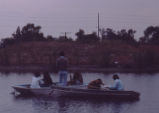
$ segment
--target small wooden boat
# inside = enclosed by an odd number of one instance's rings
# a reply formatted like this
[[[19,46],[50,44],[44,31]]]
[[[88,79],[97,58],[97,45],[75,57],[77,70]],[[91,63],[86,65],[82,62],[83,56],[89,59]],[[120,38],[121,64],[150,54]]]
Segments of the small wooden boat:
[[[27,95],[36,95],[55,96],[53,95],[60,96],[75,97],[88,98],[93,97],[93,98],[110,99],[123,99],[134,100],[138,100],[140,95],[140,93],[133,91],[121,91],[105,89],[88,89],[86,85],[77,85],[65,86],[53,85],[50,87],[34,88],[30,88],[30,85],[28,84],[24,84],[26,85],[21,85],[11,86],[13,87],[15,91],[19,92],[20,94]]]
[[[32,88],[31,89],[30,84],[24,84],[22,85],[16,85],[11,87],[16,91],[14,92],[16,92],[22,95],[49,95],[50,92],[52,92],[52,88],[50,87],[46,87],[36,88]]]

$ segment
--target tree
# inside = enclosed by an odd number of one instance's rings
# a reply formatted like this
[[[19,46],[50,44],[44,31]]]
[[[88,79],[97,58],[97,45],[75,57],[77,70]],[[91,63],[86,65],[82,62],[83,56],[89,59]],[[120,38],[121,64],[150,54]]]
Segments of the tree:
[[[85,34],[84,30],[80,29],[75,35],[77,36],[77,39],[75,40],[80,41],[84,40],[84,36]]]
[[[117,35],[113,29],[109,28],[107,28],[106,31],[107,36],[106,34],[107,39],[111,39],[116,40],[117,38],[118,40]]]
[[[84,37],[84,42],[90,43],[99,41],[99,37],[97,36],[96,32],[94,32],[90,34],[86,34]]]
[[[22,31],[19,26],[16,31],[16,32],[12,34],[13,39],[15,39],[17,41],[36,41],[45,40],[44,35],[43,37],[43,33],[40,32],[41,28],[41,26],[36,26],[33,24],[28,24],[22,28]]]
[[[101,36],[102,41],[103,40],[107,38],[107,33],[105,28],[101,28],[100,30],[99,28],[99,32]]]
[[[41,28],[40,26],[36,26],[33,24],[26,24],[28,25],[24,26],[21,30],[20,27],[17,27],[17,28],[16,32],[12,34],[12,37],[8,38],[6,38],[2,39],[1,46],[2,47],[6,47],[6,45],[9,45],[21,42],[30,41],[42,41],[46,40],[46,39],[43,34],[44,33],[40,32]]]
[[[12,37],[15,39],[20,39],[22,35],[21,36],[21,31],[19,25],[15,33],[12,34]]]
[[[155,44],[159,44],[159,26],[156,26],[154,29],[154,33],[153,31],[152,36],[150,40],[150,43]]]
[[[147,43],[150,39],[151,37],[152,39],[152,35],[154,31],[154,27],[153,26],[149,26],[144,32],[145,43],[146,41]]]
[[[55,41],[57,39],[53,37],[54,36],[48,35],[46,38],[46,40],[51,41]]]
[[[155,44],[159,44],[159,26],[150,26],[147,28],[146,29],[144,32],[144,38],[145,42],[143,43]]]
[[[126,42],[131,43],[135,43],[136,41],[134,38],[134,33],[135,35],[136,31],[132,29],[129,29],[128,31],[124,29],[120,30],[122,31],[118,31],[117,35],[118,39],[119,39]]]
[[[11,38],[5,38],[0,41],[2,41],[0,47],[3,48],[7,46],[7,45],[11,45],[15,43],[15,39]]]
[[[100,32],[101,34],[102,40],[107,40],[105,39],[110,40],[118,40],[123,41],[129,43],[136,43],[136,40],[134,38],[134,33],[135,35],[136,31],[132,29],[127,30],[123,29],[119,31],[117,31],[117,32],[110,28],[104,29],[103,27],[101,30],[100,28]]]
[[[79,32],[76,33],[77,39],[75,40],[83,43],[90,43],[99,41],[99,39],[96,33],[97,32],[93,32],[90,34],[85,34],[84,30],[80,29]]]
[[[40,32],[41,26],[36,26],[33,24],[28,24],[22,28],[21,33],[21,40],[26,41],[36,41],[45,40],[45,37],[44,39],[43,33]]]

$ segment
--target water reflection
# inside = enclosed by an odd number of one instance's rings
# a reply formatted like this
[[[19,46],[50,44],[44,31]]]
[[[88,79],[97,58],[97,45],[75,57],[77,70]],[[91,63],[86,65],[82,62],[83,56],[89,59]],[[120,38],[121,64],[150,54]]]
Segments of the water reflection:
[[[43,97],[30,97],[16,96],[18,97],[14,97],[14,101],[31,101],[33,112],[34,110],[34,113],[44,112],[47,113],[123,113],[123,111],[126,112],[128,111],[129,107],[135,105],[136,102],[128,101],[105,101],[94,99],[89,99],[75,98],[55,97],[49,97],[51,98]]]
[[[112,111],[111,109],[112,113],[119,113],[123,112],[125,107],[124,108],[125,105],[124,104],[119,102],[120,103],[112,103],[111,107],[112,109]]]

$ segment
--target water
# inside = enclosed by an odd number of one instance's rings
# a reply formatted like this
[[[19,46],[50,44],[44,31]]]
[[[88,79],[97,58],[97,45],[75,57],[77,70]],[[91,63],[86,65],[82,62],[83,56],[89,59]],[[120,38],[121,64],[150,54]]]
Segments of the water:
[[[126,101],[105,101],[93,99],[93,100],[88,99],[88,100],[83,99],[63,98],[57,98],[51,97],[53,98],[39,97],[16,97],[10,93],[14,90],[10,87],[13,85],[21,84],[30,83],[32,77],[32,73],[19,74],[15,73],[5,74],[0,73],[0,91],[1,89],[0,98],[0,113],[157,113],[159,110],[159,92],[158,88],[159,84],[159,74],[123,74],[119,74],[125,86],[125,89],[137,91],[141,93],[140,99],[141,100],[132,102]],[[112,84],[113,82],[112,78],[112,74],[90,73],[83,73],[84,82],[87,83],[92,80],[99,78],[103,79],[104,83],[107,84]],[[52,79],[56,82],[57,80],[58,82],[58,76],[55,74],[51,74]]]

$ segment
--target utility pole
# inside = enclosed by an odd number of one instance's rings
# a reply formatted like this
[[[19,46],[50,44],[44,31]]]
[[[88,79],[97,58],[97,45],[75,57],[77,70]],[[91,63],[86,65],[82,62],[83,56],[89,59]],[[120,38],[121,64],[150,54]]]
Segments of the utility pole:
[[[100,31],[99,22],[99,11],[98,14],[98,39],[99,37],[99,29]]]
[[[65,40],[67,37],[67,32],[63,33],[65,34]]]
[[[72,32],[64,32],[61,34],[64,34],[65,40],[67,38],[67,34],[70,34]]]

